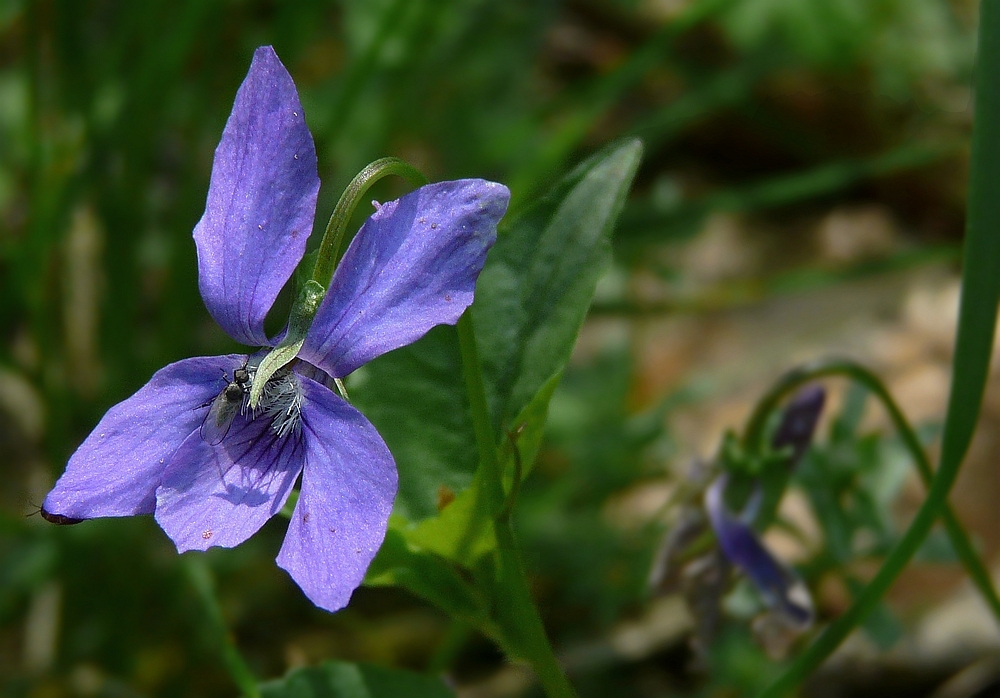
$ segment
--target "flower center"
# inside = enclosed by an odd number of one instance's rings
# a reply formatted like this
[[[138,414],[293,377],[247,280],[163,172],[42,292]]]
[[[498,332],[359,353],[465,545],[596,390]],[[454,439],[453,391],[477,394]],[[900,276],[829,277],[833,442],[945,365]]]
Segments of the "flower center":
[[[303,389],[297,376],[289,367],[284,367],[272,375],[264,386],[258,408],[252,411],[252,418],[264,417],[271,420],[271,428],[278,437],[284,437],[290,434],[298,434],[301,429],[301,409],[303,397]],[[252,384],[256,371],[256,367],[250,367],[249,381]],[[248,402],[244,401],[244,408],[248,407]]]

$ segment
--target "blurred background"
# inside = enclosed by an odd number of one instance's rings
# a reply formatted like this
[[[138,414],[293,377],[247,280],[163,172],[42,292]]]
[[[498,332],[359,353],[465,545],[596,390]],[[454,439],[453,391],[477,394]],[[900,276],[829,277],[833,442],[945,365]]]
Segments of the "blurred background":
[[[615,233],[615,264],[604,280],[552,409],[547,441],[519,502],[517,524],[546,626],[582,696],[736,696],[773,677],[786,651],[756,635],[738,589],[727,601],[727,622],[703,654],[689,645],[695,619],[678,595],[651,595],[646,582],[652,558],[677,516],[668,505],[696,457],[711,458],[725,429],[740,427],[754,401],[783,369],[818,356],[848,355],[879,371],[933,450],[948,388],[969,144],[977,3],[972,0],[299,0],[293,3],[240,0],[0,0],[0,684],[3,696],[224,696],[236,693],[201,625],[202,608],[169,541],[149,517],[55,527],[33,514],[70,455],[108,407],[132,393],[168,361],[237,349],[209,317],[198,294],[192,228],[203,212],[213,151],[255,47],[272,43],[298,85],[320,157],[319,230],[354,172],[383,154],[406,158],[434,180],[478,176],[507,183],[518,211],[582,158],[620,136],[640,136],[647,148],[638,179]],[[316,610],[273,562],[286,524],[274,519],[245,546],[208,553],[226,620],[255,673],[265,678],[333,657],[429,671],[446,664],[461,696],[541,695],[531,676],[475,634],[456,634],[443,614],[401,591],[361,588],[348,609],[333,616]],[[842,611],[896,539],[924,493],[884,416],[864,395],[831,380],[826,420],[782,507],[782,524],[768,542],[810,582],[821,622]],[[866,627],[856,633],[802,692],[807,696],[984,696],[1000,662],[997,630],[937,531]],[[1000,563],[999,390],[990,385],[981,428],[952,500],[988,560]]]

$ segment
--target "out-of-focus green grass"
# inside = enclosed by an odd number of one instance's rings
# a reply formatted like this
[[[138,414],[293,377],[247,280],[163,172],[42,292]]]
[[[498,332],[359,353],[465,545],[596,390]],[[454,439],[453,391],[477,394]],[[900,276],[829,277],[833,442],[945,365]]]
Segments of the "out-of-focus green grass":
[[[708,214],[735,210],[783,225],[798,216],[845,202],[879,201],[912,233],[908,260],[959,241],[975,17],[973,0],[572,0],[436,0],[353,0],[348,2],[0,0],[0,463],[0,693],[7,695],[224,695],[233,691],[199,625],[199,609],[170,544],[150,519],[103,521],[63,530],[26,517],[103,411],[138,388],[165,362],[234,348],[201,306],[190,233],[204,206],[212,153],[255,46],[272,43],[299,86],[321,162],[320,230],[347,180],[366,163],[382,155],[403,156],[436,180],[478,175],[509,183],[518,209],[589,151],[621,135],[640,135],[649,152],[616,238],[618,273],[649,271],[668,279],[684,273],[649,253],[666,242],[697,235]],[[523,495],[524,542],[556,640],[594,637],[644,600],[643,578],[655,537],[646,530],[631,538],[607,526],[599,512],[609,497],[647,476],[642,449],[665,435],[628,413],[629,360],[625,351],[605,358],[607,367],[571,370],[542,467]],[[439,615],[400,593],[360,590],[351,609],[333,617],[313,609],[273,562],[284,524],[272,522],[245,547],[210,554],[226,616],[255,670],[269,678],[297,663],[334,655],[423,668],[447,624]],[[752,287],[770,292],[792,276],[798,284],[834,284],[856,270],[815,269],[807,262]],[[472,642],[460,659],[467,672],[486,671],[499,661],[485,646]],[[650,312],[622,295],[601,300],[606,312]],[[748,290],[721,289],[726,302],[743,300]]]

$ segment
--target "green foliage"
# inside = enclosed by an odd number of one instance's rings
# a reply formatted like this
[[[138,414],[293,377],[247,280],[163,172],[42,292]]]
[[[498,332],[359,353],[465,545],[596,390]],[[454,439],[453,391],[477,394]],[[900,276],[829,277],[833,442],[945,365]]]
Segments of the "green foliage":
[[[867,395],[865,388],[853,387],[842,410],[833,423],[828,443],[812,449],[792,479],[806,491],[823,531],[825,550],[834,565],[845,565],[856,556],[881,555],[888,551],[897,536],[886,509],[896,498],[910,466],[904,459],[889,457],[889,444],[884,444],[878,433],[861,434],[857,431]],[[865,549],[858,549],[855,541],[865,541]]]
[[[776,676],[778,668],[762,650],[752,642],[745,630],[737,628],[732,628],[727,630],[713,647],[709,659],[712,672],[718,685],[724,689],[734,691],[739,695],[756,695]]]
[[[856,597],[864,585],[850,570],[852,560],[884,557],[898,540],[900,533],[890,517],[891,509],[912,466],[898,444],[875,433],[859,432],[868,394],[864,387],[852,385],[842,407],[831,424],[829,440],[810,449],[793,478],[793,482],[804,489],[821,528],[823,545],[821,553],[806,566],[808,576],[814,583],[831,573],[840,578],[852,597]],[[901,623],[886,605],[880,603],[862,626],[879,647],[887,650],[904,635]]]
[[[516,429],[519,414],[564,366],[590,303],[598,277],[610,263],[610,234],[638,165],[640,146],[631,141],[595,156],[575,169],[541,202],[511,222],[505,224],[478,283],[473,312],[485,373],[485,382],[493,410],[494,429]],[[416,521],[433,515],[442,486],[455,493],[465,490],[476,467],[473,430],[469,419],[468,400],[461,376],[457,335],[453,328],[437,328],[417,343],[371,362],[350,385],[352,397],[381,432],[395,455],[400,472],[399,514]],[[535,419],[544,423],[544,404],[534,407]],[[447,524],[450,536],[466,529]],[[534,424],[535,442],[541,430]]]
[[[492,415],[495,427],[515,417],[542,387],[566,363],[591,301],[599,276],[607,270],[611,260],[610,235],[639,165],[642,149],[637,141],[626,141],[590,158],[575,169],[535,205],[507,225],[480,278],[473,313]]]
[[[283,679],[267,682],[261,686],[262,698],[398,698],[402,696],[409,698],[447,698],[455,696],[439,679],[418,674],[366,664],[330,661],[318,666],[300,669],[291,672]]]
[[[554,614],[574,620],[564,631],[571,635],[592,623],[603,627],[645,597],[650,554],[657,534],[652,528],[643,527],[623,533],[607,517],[608,506],[649,475],[648,449],[666,441],[662,418],[679,400],[666,401],[661,407],[636,415],[622,408],[634,368],[625,353],[620,350],[608,352],[569,371],[551,406],[548,449],[542,453],[534,478],[526,483],[517,510],[517,522],[526,542],[526,557],[546,587],[545,605]]]
[[[549,405],[595,289],[597,278],[610,261],[610,233],[637,167],[641,147],[628,142],[591,158],[568,176],[538,205],[507,226],[487,260],[487,269],[480,278],[473,313],[487,329],[478,335],[481,352],[493,360],[485,366],[482,379],[493,399],[495,419],[508,434],[494,437],[493,448],[499,444],[508,500],[501,511],[493,508],[487,498],[491,472],[484,466],[477,471],[472,486],[458,493],[438,514],[409,527],[401,515],[394,519],[389,538],[368,576],[368,585],[397,583],[464,622],[472,624],[497,641],[510,656],[532,661],[549,650],[535,628],[537,613],[531,603],[519,560],[503,547],[509,509],[516,504],[521,480],[530,470],[541,441]],[[373,362],[362,388],[397,356],[406,360],[412,351],[429,342],[427,337],[410,348]],[[436,377],[446,388],[426,392],[450,395],[459,403],[462,399],[455,372],[438,371]],[[374,413],[385,419],[386,404],[405,415],[410,405],[386,393]],[[386,434],[399,433],[413,440],[412,433],[396,432],[403,417],[385,420]],[[421,461],[399,462],[401,474],[422,465]],[[423,473],[423,481],[442,486]],[[497,370],[513,364],[514,372]],[[448,429],[436,429],[437,434],[454,433]],[[426,453],[436,453],[433,443]]]
[[[723,24],[733,40],[747,50],[758,50],[774,39],[812,64],[842,71],[862,63],[874,73],[879,87],[897,98],[910,98],[919,88],[916,83],[920,76],[935,78],[943,73],[960,72],[969,75],[973,56],[960,20],[950,5],[932,0],[819,0],[803,3],[792,0],[749,0],[736,4],[727,14]]]
[[[878,606],[880,599],[926,539],[936,519],[946,511],[948,495],[956,479],[976,428],[991,360],[1000,292],[1000,208],[996,205],[1000,183],[1000,130],[995,126],[1000,120],[1000,89],[995,78],[1000,72],[1000,5],[989,0],[983,3],[978,46],[979,65],[976,80],[975,128],[973,135],[966,239],[963,256],[962,289],[948,408],[945,416],[939,468],[930,484],[928,496],[905,533],[871,582],[860,592],[854,605],[828,628],[763,695],[770,698],[788,693],[838,646],[852,629],[864,621]]]
[[[455,492],[465,489],[471,481],[476,466],[474,437],[464,385],[461,380],[457,334],[453,327],[440,327],[432,330],[418,342],[378,358],[361,369],[347,382],[352,399],[379,430],[396,459],[400,481],[396,511],[407,519],[417,521],[435,515],[439,490],[443,487]]]

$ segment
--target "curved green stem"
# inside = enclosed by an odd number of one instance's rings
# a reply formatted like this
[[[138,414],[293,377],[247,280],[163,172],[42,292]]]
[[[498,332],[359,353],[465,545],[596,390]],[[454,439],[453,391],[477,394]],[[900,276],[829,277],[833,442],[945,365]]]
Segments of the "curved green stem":
[[[267,383],[279,370],[293,361],[304,344],[306,336],[325,294],[326,289],[313,280],[308,280],[303,284],[298,297],[292,307],[287,326],[287,331],[284,338],[279,345],[271,350],[258,364],[254,373],[249,398],[250,408],[256,409]]]
[[[304,344],[308,332],[326,292],[339,259],[339,252],[348,225],[354,212],[369,188],[382,178],[392,175],[402,176],[415,186],[426,184],[427,180],[418,170],[399,158],[387,157],[372,162],[357,174],[342,194],[327,225],[316,260],[311,279],[304,283],[297,298],[292,307],[285,336],[279,346],[273,348],[258,364],[250,392],[249,401],[251,408],[257,408],[266,385],[272,376],[295,359]],[[346,391],[339,377],[334,376],[338,388],[346,400]]]
[[[507,622],[501,625],[515,628],[516,642],[507,642],[529,653],[529,660],[547,695],[551,698],[574,698],[576,694],[560,666],[549,642],[540,616],[531,596],[529,585],[509,517],[502,516],[505,504],[501,467],[487,401],[470,309],[459,320],[457,326],[463,370],[480,458],[481,482],[489,511],[494,518],[494,526],[498,546],[496,552],[496,575],[498,580],[494,601],[498,612],[505,614]]]
[[[916,433],[887,389],[878,377],[866,368],[850,360],[824,360],[800,367],[788,373],[778,381],[757,405],[749,420],[745,440],[748,449],[760,449],[764,442],[766,422],[783,398],[793,392],[803,384],[822,377],[840,375],[851,379],[867,388],[885,407],[904,445],[909,451],[925,485],[929,487],[933,479],[933,470]],[[994,588],[988,570],[978,555],[967,533],[950,506],[946,504],[942,512],[942,518],[952,545],[966,571],[990,607],[995,617],[1000,623],[1000,598]]]
[[[909,528],[876,575],[848,611],[830,625],[762,695],[766,698],[778,698],[793,689],[826,658],[875,606],[924,540],[936,519],[946,508],[948,494],[957,476],[976,427],[989,368],[1000,296],[1000,129],[1000,20],[1000,0],[983,0],[980,6],[978,52],[975,86],[975,108],[969,186],[967,226],[963,257],[961,302],[953,363],[952,382],[942,441],[940,463],[925,500]]]
[[[336,206],[327,225],[312,275],[312,279],[326,289],[339,259],[339,251],[348,225],[354,212],[369,188],[382,178],[392,175],[401,176],[416,188],[427,183],[427,179],[415,168],[400,158],[386,157],[372,162],[356,175],[343,193]]]

